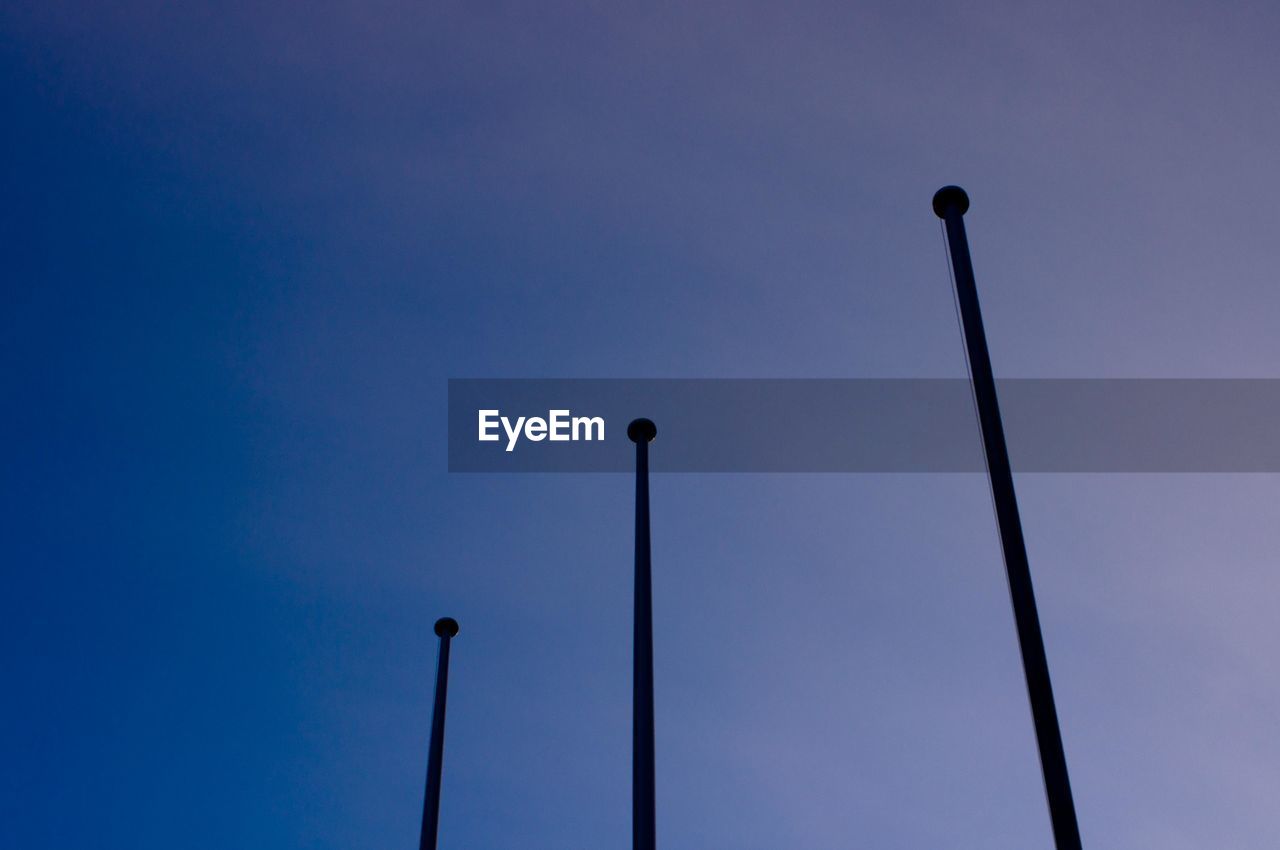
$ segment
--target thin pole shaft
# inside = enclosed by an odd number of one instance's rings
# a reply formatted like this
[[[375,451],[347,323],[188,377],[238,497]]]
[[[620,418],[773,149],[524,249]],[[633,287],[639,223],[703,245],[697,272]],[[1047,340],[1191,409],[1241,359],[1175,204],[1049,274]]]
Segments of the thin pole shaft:
[[[650,420],[638,419],[629,426],[628,435],[636,444],[635,552],[633,706],[633,850],[656,850],[655,768],[651,564],[650,543],[648,447],[657,430]]]
[[[450,618],[443,618],[435,624],[435,632],[440,637],[440,641],[428,759],[428,763],[419,850],[436,850],[438,833],[448,675],[451,638],[458,633],[458,623]]]
[[[1003,553],[1056,847],[1060,850],[1081,850],[1081,841],[1039,619],[989,353],[979,303],[963,217],[968,208],[968,198],[959,187],[945,187],[934,196],[934,211],[944,220],[960,312]]]

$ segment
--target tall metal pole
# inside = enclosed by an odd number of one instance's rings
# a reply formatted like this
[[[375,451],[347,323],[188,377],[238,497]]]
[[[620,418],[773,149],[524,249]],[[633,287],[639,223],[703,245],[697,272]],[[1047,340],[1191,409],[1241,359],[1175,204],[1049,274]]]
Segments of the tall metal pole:
[[[428,763],[419,850],[436,850],[437,844],[446,706],[450,641],[459,632],[459,625],[453,618],[445,617],[436,621],[434,630],[440,641],[429,749]]]
[[[958,302],[1001,541],[1056,847],[1060,850],[1081,850],[1081,841],[1058,720],[1006,444],[963,219],[970,203],[966,193],[955,185],[941,188],[933,197],[933,209],[945,225]]]
[[[653,665],[652,609],[648,472],[648,446],[656,436],[656,425],[649,419],[639,418],[628,424],[627,435],[636,445],[635,558],[633,704],[633,850],[655,850],[656,844]]]

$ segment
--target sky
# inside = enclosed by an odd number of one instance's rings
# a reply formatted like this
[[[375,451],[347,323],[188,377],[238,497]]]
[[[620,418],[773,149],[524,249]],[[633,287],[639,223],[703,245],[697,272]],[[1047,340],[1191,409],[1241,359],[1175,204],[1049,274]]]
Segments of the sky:
[[[1280,11],[1270,3],[692,3],[655,5],[359,2],[101,3],[13,0],[0,10],[3,176],[3,564],[3,845],[24,848],[412,848],[418,833],[439,615],[455,616],[440,845],[475,850],[627,847],[630,830],[631,479],[622,474],[448,474],[445,395],[449,378],[731,378],[964,377],[965,367],[932,192],[956,182],[972,197],[967,224],[997,377],[1280,377],[1274,205],[1280,193]],[[1051,848],[1052,842],[987,484],[980,474],[664,474],[653,480],[658,839],[663,848]],[[1019,474],[1017,485],[1084,842],[1088,848],[1275,848],[1280,842],[1279,622],[1280,482],[1274,474]]]

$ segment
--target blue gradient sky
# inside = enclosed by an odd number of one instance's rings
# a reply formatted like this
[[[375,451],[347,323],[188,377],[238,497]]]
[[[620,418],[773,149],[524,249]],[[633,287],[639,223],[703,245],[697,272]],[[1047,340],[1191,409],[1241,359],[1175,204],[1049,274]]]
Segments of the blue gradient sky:
[[[0,841],[12,848],[410,848],[417,837],[438,615],[458,617],[441,838],[445,848],[614,848],[629,842],[630,483],[625,476],[448,476],[444,470],[447,377],[956,377],[965,373],[932,191],[954,181],[971,192],[969,227],[997,375],[1008,377],[1280,377],[1275,201],[1280,192],[1280,14],[1273,3],[681,4],[622,10],[617,4],[347,3],[17,3],[0,10],[0,89],[3,93],[4,599],[4,801]],[[986,482],[980,475],[669,475],[654,480],[659,843],[665,848],[1049,848],[1051,841]],[[1280,486],[1275,475],[1036,475],[1017,481],[1083,832],[1089,848],[1273,848],[1280,844],[1280,679],[1277,618]]]

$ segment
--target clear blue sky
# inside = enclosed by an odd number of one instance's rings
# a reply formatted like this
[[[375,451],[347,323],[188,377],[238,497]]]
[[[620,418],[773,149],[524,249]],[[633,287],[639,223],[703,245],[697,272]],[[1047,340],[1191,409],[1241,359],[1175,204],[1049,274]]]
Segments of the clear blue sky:
[[[631,482],[624,476],[449,476],[445,470],[445,390],[448,377],[955,377],[965,374],[932,192],[953,181],[971,192],[968,222],[997,375],[1008,377],[1280,377],[1275,209],[1280,192],[1280,16],[1274,3],[689,3],[654,6],[397,2],[112,4],[17,0],[0,10],[0,90],[3,94],[3,613],[3,806],[0,843],[12,848],[411,848],[419,820],[438,615],[457,616],[441,843],[456,850],[623,848],[629,844]],[[669,476],[653,481],[660,845],[667,850],[1047,848],[1052,844],[986,484],[981,475]],[[1086,847],[1134,850],[1280,846],[1280,624],[1280,482],[1272,475],[1035,476],[1017,480]]]

